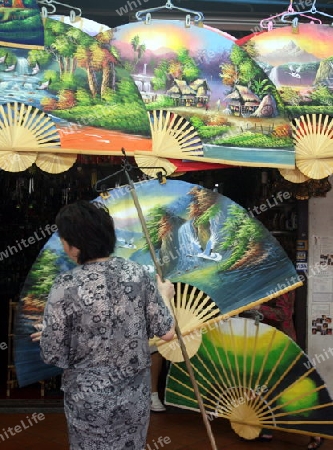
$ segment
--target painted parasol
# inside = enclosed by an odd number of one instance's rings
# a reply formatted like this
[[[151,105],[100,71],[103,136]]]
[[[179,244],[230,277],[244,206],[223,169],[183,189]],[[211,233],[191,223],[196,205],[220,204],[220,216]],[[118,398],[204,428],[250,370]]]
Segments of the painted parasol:
[[[208,311],[198,320],[194,318],[203,307],[200,301],[190,313],[194,330],[203,322],[217,315],[233,315],[302,285],[293,265],[275,238],[255,219],[249,216],[244,209],[226,197],[202,187],[177,180],[169,180],[163,185],[155,179],[134,184],[146,220],[151,242],[165,278],[191,286],[190,288],[179,288],[179,297],[187,290],[184,298],[195,288],[194,298],[207,297]],[[30,335],[41,320],[46,299],[51,285],[57,274],[73,266],[63,251],[58,235],[54,234],[44,247],[28,274],[21,296],[16,324],[15,361],[18,379],[21,386],[43,379],[50,373],[43,374],[45,367],[39,359],[39,347],[30,341]],[[153,277],[154,265],[128,185],[111,190],[96,200],[105,204],[114,219],[118,242],[116,255],[144,264]],[[189,317],[186,332],[192,331],[188,327]]]
[[[229,420],[234,431],[245,439],[255,439],[263,428],[333,438],[333,402],[324,382],[307,356],[292,339],[274,327],[245,318],[230,318],[225,321],[207,323],[202,329],[202,344],[191,360],[206,410],[211,420],[222,418]],[[186,409],[199,410],[193,395],[184,363],[172,363],[168,373],[165,398],[165,403]]]
[[[268,32],[256,33],[237,42],[244,50],[248,52],[262,68],[274,84],[285,105],[286,110],[291,121],[292,135],[294,143],[296,168],[295,173],[281,171],[282,176],[286,175],[288,180],[300,183],[304,182],[306,178],[317,179],[322,179],[333,173],[333,161],[332,144],[333,126],[332,117],[333,113],[331,88],[333,71],[332,60],[332,52],[333,32],[330,27],[319,23],[298,23],[297,27],[291,26],[279,27]],[[292,17],[303,14],[294,12],[286,15]]]

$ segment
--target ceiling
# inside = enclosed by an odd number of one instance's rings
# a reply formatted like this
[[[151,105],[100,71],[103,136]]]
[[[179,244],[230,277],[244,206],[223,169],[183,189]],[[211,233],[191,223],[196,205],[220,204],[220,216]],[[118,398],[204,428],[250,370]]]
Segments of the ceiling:
[[[185,18],[186,13],[176,8],[182,8],[202,12],[205,18],[204,23],[228,32],[238,38],[259,30],[260,26],[260,20],[286,11],[289,5],[288,0],[202,0],[165,0],[69,0],[71,6],[82,9],[82,17],[113,27],[137,20],[135,16],[136,12],[157,7],[163,7],[158,12],[154,10],[151,14],[152,18],[178,19]],[[314,4],[317,11],[316,17],[328,24],[333,23],[333,0],[314,0]],[[306,12],[312,8],[312,0],[297,0],[292,4],[295,11]],[[69,15],[69,9],[61,6],[61,2],[54,1],[57,6],[57,13]],[[43,2],[47,4],[52,3],[53,0],[38,0],[41,7]],[[164,7],[168,1],[169,7]],[[332,17],[328,17],[324,14],[332,15]]]

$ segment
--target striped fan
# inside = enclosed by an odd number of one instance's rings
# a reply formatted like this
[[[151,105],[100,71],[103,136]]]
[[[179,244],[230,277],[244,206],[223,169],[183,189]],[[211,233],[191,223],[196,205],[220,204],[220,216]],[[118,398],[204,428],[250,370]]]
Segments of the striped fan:
[[[37,154],[28,152],[20,153],[21,152],[4,151],[0,151],[0,168],[5,171],[12,172],[19,172],[24,171],[32,165],[36,161]]]
[[[333,174],[333,119],[328,115],[307,114],[293,120],[296,123],[292,123],[293,136],[296,152],[296,165],[301,172],[308,177],[314,179],[321,179]]]
[[[190,358],[195,355],[201,345],[202,335],[201,326],[212,318],[218,317],[222,318],[219,308],[211,299],[211,298],[202,291],[192,286],[178,282],[176,289],[176,296],[171,302],[175,316],[177,320],[182,336],[184,336],[184,343],[188,354]],[[150,343],[157,345],[159,353],[166,359],[173,362],[179,362],[183,361],[183,355],[176,337],[170,342],[166,342],[160,339],[153,338]]]
[[[242,318],[232,318],[225,321],[215,322],[213,326],[206,327],[206,333],[202,335],[202,342],[200,348],[191,361],[207,413],[213,418],[224,418],[229,420],[234,431],[242,437],[248,439],[255,439],[263,428],[274,429],[291,432],[333,437],[333,403],[325,384],[303,351],[287,335],[268,325]],[[194,410],[198,410],[198,406],[184,362],[171,365],[167,379],[166,396],[166,404]]]
[[[37,108],[23,103],[13,102],[0,105],[0,167],[4,170],[15,172],[26,170],[35,162],[38,154],[38,150],[60,148],[60,137],[54,123],[49,116]],[[51,159],[48,155],[44,156],[38,156],[38,163],[39,167],[43,166],[47,167],[47,171],[53,173],[58,173],[62,163],[67,171],[68,167],[68,158],[67,154],[62,162],[62,156],[57,155],[57,164],[50,164]],[[75,155],[70,155],[72,161]],[[45,160],[49,162],[45,165]]]

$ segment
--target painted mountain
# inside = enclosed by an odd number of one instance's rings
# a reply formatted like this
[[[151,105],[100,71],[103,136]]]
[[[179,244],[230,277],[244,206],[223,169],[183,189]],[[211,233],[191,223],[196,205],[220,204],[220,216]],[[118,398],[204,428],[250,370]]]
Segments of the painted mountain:
[[[257,60],[267,62],[273,66],[281,65],[289,63],[294,63],[301,64],[311,62],[316,62],[321,60],[314,55],[306,51],[301,48],[292,40],[291,40],[279,48],[272,49],[274,51],[266,53],[264,56],[259,56]]]
[[[316,113],[333,114],[333,31],[331,27],[319,24],[300,24],[296,34],[291,26],[278,28],[271,31],[249,36],[249,39],[240,41],[241,47],[256,60],[274,84],[283,101],[290,116],[297,116],[308,113]]]

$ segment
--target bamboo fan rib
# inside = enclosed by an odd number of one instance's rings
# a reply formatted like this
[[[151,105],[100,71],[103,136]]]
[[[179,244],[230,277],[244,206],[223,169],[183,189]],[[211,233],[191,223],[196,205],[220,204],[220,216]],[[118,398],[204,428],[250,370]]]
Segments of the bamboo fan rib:
[[[308,181],[310,178],[305,175],[297,168],[293,169],[280,169],[279,171],[283,178],[293,183],[299,184]]]
[[[146,153],[135,154],[135,160],[140,169],[147,175],[153,178],[157,177],[158,172],[161,172],[161,168],[165,169],[162,174],[167,176],[173,174],[176,170],[176,166],[165,158],[183,159],[190,156],[203,156],[202,142],[193,126],[183,117],[170,111],[158,110],[154,110],[147,113],[150,121],[150,125],[152,141],[152,152]]]
[[[152,178],[157,178],[159,172],[163,172],[161,173],[166,176],[173,174],[176,171],[177,167],[167,159],[159,157],[160,156],[153,155],[147,152],[147,154],[135,155],[135,159],[136,163],[142,172],[143,172],[147,175]]]
[[[0,167],[4,170],[15,172],[25,170],[35,162],[38,154],[34,152],[14,151],[17,149],[29,148],[39,150],[60,147],[60,137],[56,128],[52,120],[43,112],[37,108],[23,103],[14,102],[0,105]],[[55,165],[50,164],[50,158],[47,158],[47,163],[45,163],[45,157],[39,157],[39,164],[48,168],[47,172],[58,173],[60,169],[62,156],[58,154]],[[63,160],[64,170],[68,169],[69,160],[75,156],[70,154],[70,158],[66,155]]]
[[[69,154],[61,155],[54,153],[39,153],[35,162],[38,167],[42,170],[49,173],[57,174],[66,171],[72,167],[76,161],[78,155],[73,155]]]
[[[201,140],[193,126],[183,117],[170,111],[154,110],[148,113],[150,120],[150,124],[152,139],[152,152],[157,155],[169,158],[182,159],[189,155],[194,156],[203,156],[203,153]]]
[[[177,320],[181,333],[185,335],[184,342],[187,352],[190,358],[197,353],[199,346],[200,348],[203,333],[200,327],[209,320],[220,315],[219,309],[209,296],[202,291],[192,286],[178,282],[176,288],[176,296],[171,302],[175,316]],[[170,342],[166,342],[160,339],[154,339],[151,343],[157,345],[159,351],[165,359],[174,362],[178,362],[183,361],[183,356],[177,340],[175,339]],[[191,333],[187,334],[190,330]]]
[[[329,437],[333,439],[333,403],[325,384],[303,351],[288,336],[272,327],[261,323],[257,326],[253,320],[238,318],[233,318],[226,321],[217,323],[202,336],[202,343],[197,353],[192,357],[191,362],[207,414],[212,418],[223,418],[229,420],[234,431],[244,439],[253,439],[259,435],[262,428],[277,429],[284,431]],[[186,368],[183,363],[173,363],[168,374],[165,403],[197,411],[198,406],[192,391]]]
[[[328,115],[318,114],[307,114],[296,119],[292,125],[294,144],[295,142],[296,164],[297,168],[306,176],[313,179],[321,179],[333,174],[333,118]]]
[[[0,168],[5,171],[12,172],[19,172],[24,171],[28,168],[35,162],[37,155],[34,153],[27,152],[22,153],[9,151],[0,151]]]

